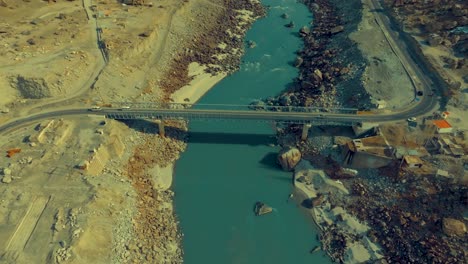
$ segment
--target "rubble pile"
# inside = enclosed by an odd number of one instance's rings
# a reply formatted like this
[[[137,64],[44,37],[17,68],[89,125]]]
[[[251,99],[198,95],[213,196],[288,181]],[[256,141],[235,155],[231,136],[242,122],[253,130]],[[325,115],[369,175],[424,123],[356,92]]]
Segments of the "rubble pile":
[[[148,172],[150,167],[157,163],[163,167],[173,162],[177,159],[180,152],[186,148],[185,135],[180,128],[172,128],[168,127],[167,134],[170,138],[165,138],[155,135],[144,135],[144,142],[136,148],[127,165],[127,174],[137,194],[137,215],[133,221],[134,225],[135,237],[133,240],[128,242],[125,246],[128,253],[124,255],[126,261],[132,260],[140,263],[144,261],[151,263],[182,263],[181,235],[178,229],[178,223],[172,209],[173,192],[169,190],[162,191],[153,186],[152,176]],[[173,123],[174,126],[178,124]]]
[[[436,176],[431,177],[413,176],[416,178],[403,180],[399,183],[376,187],[363,178],[352,183],[354,198],[348,202],[348,210],[371,226],[370,237],[384,248],[386,261],[390,263],[398,262],[411,263],[463,263],[467,261],[462,248],[467,245],[468,241],[466,230],[462,214],[468,204],[467,187],[453,184],[444,179],[436,178]],[[380,177],[389,177],[384,174]]]

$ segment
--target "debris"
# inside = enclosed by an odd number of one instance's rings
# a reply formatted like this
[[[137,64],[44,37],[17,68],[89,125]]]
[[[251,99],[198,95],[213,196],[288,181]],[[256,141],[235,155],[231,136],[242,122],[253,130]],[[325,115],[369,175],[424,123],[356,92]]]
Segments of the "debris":
[[[21,152],[21,149],[19,148],[15,148],[7,150],[7,155],[5,155],[9,158],[10,158],[16,154]]]

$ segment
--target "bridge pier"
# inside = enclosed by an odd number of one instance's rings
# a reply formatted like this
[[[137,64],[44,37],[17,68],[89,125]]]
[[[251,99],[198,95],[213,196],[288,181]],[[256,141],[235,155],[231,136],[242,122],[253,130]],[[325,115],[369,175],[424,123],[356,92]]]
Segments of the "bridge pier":
[[[301,140],[304,141],[307,139],[309,130],[310,129],[312,125],[310,124],[304,124],[303,127],[302,131]]]
[[[156,120],[154,121],[157,125],[158,123],[158,128],[159,134],[161,137],[165,137],[165,128],[163,120]]]

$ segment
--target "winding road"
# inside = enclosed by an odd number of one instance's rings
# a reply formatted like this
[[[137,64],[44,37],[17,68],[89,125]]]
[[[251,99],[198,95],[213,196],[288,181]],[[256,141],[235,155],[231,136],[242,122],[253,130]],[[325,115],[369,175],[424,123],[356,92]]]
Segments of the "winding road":
[[[424,91],[422,96],[415,96],[416,100],[406,108],[397,110],[391,113],[367,114],[363,115],[346,113],[314,112],[309,113],[303,112],[281,112],[246,110],[223,110],[148,108],[141,108],[137,109],[129,108],[105,108],[92,110],[88,108],[79,108],[44,112],[14,120],[0,125],[0,133],[1,133],[27,123],[44,119],[64,116],[77,115],[104,115],[109,118],[120,119],[153,118],[158,119],[171,119],[186,118],[190,119],[199,118],[222,119],[242,119],[264,121],[269,121],[303,123],[336,124],[355,124],[361,122],[366,122],[379,123],[403,120],[410,117],[424,115],[433,111],[438,106],[438,100],[436,96],[431,96],[433,90],[439,87],[433,87],[435,75],[433,72],[426,72],[426,68],[417,67],[420,61],[426,59],[416,56],[410,56],[410,52],[407,46],[400,38],[397,33],[391,30],[391,21],[381,12],[382,8],[377,0],[367,0],[367,2],[374,11],[374,15],[377,23],[383,30],[392,49],[399,58],[402,64],[405,68],[413,83],[415,91]]]

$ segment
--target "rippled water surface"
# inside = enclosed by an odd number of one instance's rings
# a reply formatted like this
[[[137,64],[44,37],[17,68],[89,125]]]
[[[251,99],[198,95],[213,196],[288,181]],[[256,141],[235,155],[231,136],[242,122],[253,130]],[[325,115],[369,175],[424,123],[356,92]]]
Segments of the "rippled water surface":
[[[188,148],[176,165],[174,183],[176,212],[181,222],[181,228],[185,235],[183,242],[185,263],[191,264],[214,263],[332,263],[321,251],[310,255],[309,250],[320,243],[316,239],[316,230],[311,221],[297,206],[294,202],[287,202],[288,195],[292,192],[291,173],[282,172],[275,164],[276,154],[280,149],[268,145],[275,142],[272,128],[269,124],[244,121],[226,122],[219,121],[213,122],[193,121],[190,126],[191,135]],[[263,4],[271,6],[267,17],[256,22],[248,33],[246,39],[258,43],[255,49],[247,49],[240,71],[226,78],[202,98],[199,103],[212,104],[247,104],[256,99],[278,94],[282,90],[297,76],[297,70],[289,64],[295,59],[295,51],[301,49],[301,41],[297,34],[300,27],[309,23],[312,18],[306,7],[295,0],[264,0]],[[262,201],[272,206],[275,210],[272,214],[256,217],[253,213],[253,206],[256,201]],[[283,26],[293,20],[296,26],[293,30]],[[280,17],[283,12],[291,16],[285,20]]]

